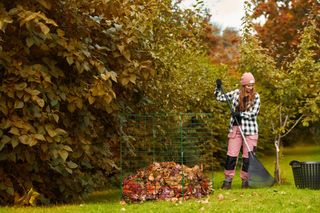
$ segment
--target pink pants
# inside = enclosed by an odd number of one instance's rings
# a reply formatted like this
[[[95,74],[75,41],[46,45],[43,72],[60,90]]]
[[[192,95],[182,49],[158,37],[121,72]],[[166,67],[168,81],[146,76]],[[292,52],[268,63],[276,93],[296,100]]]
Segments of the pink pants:
[[[225,180],[229,181],[233,181],[232,180],[235,174],[235,170],[236,162],[232,162],[233,161],[237,161],[238,156],[241,148],[242,146],[242,156],[243,162],[245,162],[248,164],[248,149],[243,140],[238,126],[234,126],[232,130],[233,131],[228,134],[228,151],[227,153],[229,161],[227,160],[226,164],[230,163],[231,161],[231,165],[226,165],[226,167],[225,171],[224,172],[225,176]],[[258,138],[258,134],[254,134],[256,135],[249,135],[245,136],[248,145],[251,151],[255,150],[254,149],[257,145]],[[241,179],[244,180],[248,180],[248,173],[246,168],[249,166],[247,165],[243,165],[240,175]]]

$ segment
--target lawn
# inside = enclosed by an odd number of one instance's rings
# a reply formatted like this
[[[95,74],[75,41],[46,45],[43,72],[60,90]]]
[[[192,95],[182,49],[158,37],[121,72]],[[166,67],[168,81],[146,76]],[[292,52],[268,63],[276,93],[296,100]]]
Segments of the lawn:
[[[159,201],[121,205],[119,201],[119,190],[111,190],[93,193],[90,198],[80,203],[74,204],[43,207],[4,207],[0,208],[0,213],[4,212],[17,213],[52,213],[57,212],[61,213],[68,212],[81,212],[85,213],[102,212],[155,212],[229,212],[295,212],[319,212],[320,206],[319,198],[320,194],[320,190],[301,189],[297,189],[294,184],[293,175],[289,163],[291,160],[308,161],[320,161],[320,146],[303,146],[299,147],[285,149],[281,161],[282,176],[287,182],[281,185],[276,185],[270,188],[258,189],[250,189],[244,190],[240,189],[240,181],[238,173],[231,190],[226,191],[219,189],[221,183],[223,179],[223,175],[222,171],[214,172],[214,186],[215,190],[213,194],[208,197],[200,199],[195,199],[181,202]],[[260,159],[269,171],[273,173],[274,165],[274,156],[271,156]]]

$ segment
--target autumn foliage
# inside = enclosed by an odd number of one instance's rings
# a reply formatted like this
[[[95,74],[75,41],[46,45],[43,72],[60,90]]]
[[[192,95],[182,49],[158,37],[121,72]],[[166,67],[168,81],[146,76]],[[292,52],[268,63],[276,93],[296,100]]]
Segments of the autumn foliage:
[[[202,41],[202,18],[190,11],[182,13],[170,0],[106,1],[99,0],[91,1],[16,0],[0,2],[0,139],[0,204],[10,204],[35,205],[38,199],[41,203],[58,202],[67,202],[84,196],[94,190],[105,187],[110,177],[120,170],[117,166],[119,158],[120,114],[139,109],[137,104],[146,85],[152,84],[149,79],[157,74],[166,75],[169,58],[171,65],[180,63],[172,54],[180,55],[192,45],[200,50],[204,45]]]
[[[293,1],[281,0],[269,0],[265,1],[259,0],[254,2],[253,18],[260,20],[264,20],[262,24],[256,24],[255,29],[259,37],[262,42],[262,46],[268,49],[268,53],[273,57],[274,57],[278,67],[286,66],[288,62],[292,62],[296,56],[295,54],[298,50],[298,47],[303,30],[308,24],[310,20],[314,19],[318,28],[320,27],[320,21],[318,16],[320,11],[320,4],[318,0],[297,0]],[[319,32],[316,40],[319,40]],[[318,51],[318,58],[319,59],[320,52]]]

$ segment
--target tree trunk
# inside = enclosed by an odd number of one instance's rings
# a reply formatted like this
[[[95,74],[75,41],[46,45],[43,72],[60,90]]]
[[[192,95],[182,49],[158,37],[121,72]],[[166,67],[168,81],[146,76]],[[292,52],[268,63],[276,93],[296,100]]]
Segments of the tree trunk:
[[[277,140],[276,138],[274,145],[275,143],[276,151],[276,155],[275,170],[275,178],[276,182],[280,184],[281,183],[280,168],[280,138],[278,138]]]

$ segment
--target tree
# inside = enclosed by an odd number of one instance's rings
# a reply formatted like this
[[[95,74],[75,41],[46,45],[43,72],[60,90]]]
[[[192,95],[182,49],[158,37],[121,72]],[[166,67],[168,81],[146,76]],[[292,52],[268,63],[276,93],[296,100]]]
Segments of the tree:
[[[208,44],[208,53],[212,63],[218,65],[220,64],[227,65],[230,73],[235,75],[236,71],[236,67],[239,59],[239,52],[238,50],[240,45],[241,39],[238,31],[232,28],[225,28],[222,33],[220,28],[214,24],[206,23],[205,28],[205,40]]]
[[[278,183],[281,183],[280,167],[279,163],[281,154],[280,152],[282,139],[290,133],[297,125],[301,120],[303,125],[307,125],[311,122],[316,122],[319,117],[319,101],[318,97],[319,91],[319,63],[315,59],[319,47],[316,41],[316,27],[315,22],[311,22],[310,26],[305,28],[299,47],[299,52],[293,62],[289,64],[288,68],[277,69],[274,59],[266,54],[268,51],[260,45],[258,38],[251,36],[252,28],[252,20],[249,15],[251,3],[246,1],[247,11],[247,15],[244,24],[244,41],[241,50],[240,69],[244,71],[250,71],[255,74],[258,83],[262,101],[261,113],[263,121],[262,130],[267,131],[271,128],[274,139],[274,143],[276,150],[276,154],[275,177]],[[299,81],[303,79],[303,83]]]
[[[318,18],[316,18],[319,13],[320,7],[319,1],[315,0],[299,0],[295,1],[291,0],[268,0],[266,1],[258,0],[253,2],[254,9],[253,10],[252,17],[257,20],[264,20],[263,23],[258,23],[254,25],[254,29],[256,30],[260,40],[262,41],[262,47],[268,48],[268,53],[274,58],[279,68],[282,66],[287,66],[287,62],[292,62],[296,56],[294,53],[298,51],[299,40],[304,28],[311,19],[314,19],[318,29],[320,26],[320,22]],[[317,57],[319,60],[320,54],[318,50]],[[319,35],[316,35],[317,40],[320,39]]]

